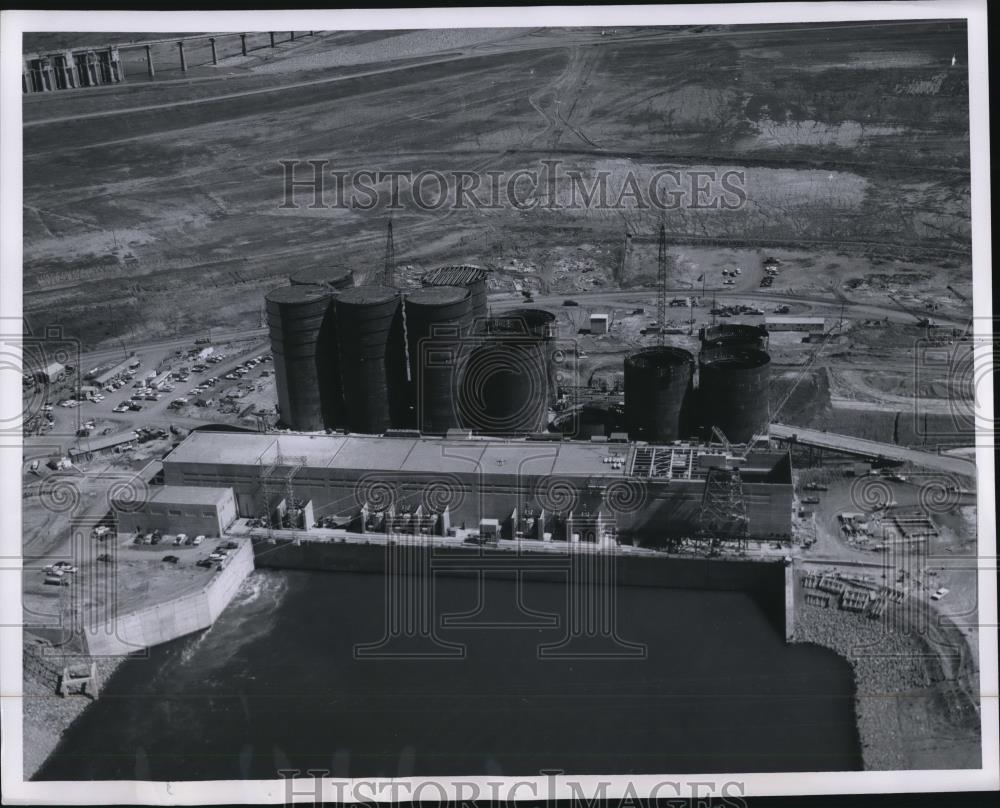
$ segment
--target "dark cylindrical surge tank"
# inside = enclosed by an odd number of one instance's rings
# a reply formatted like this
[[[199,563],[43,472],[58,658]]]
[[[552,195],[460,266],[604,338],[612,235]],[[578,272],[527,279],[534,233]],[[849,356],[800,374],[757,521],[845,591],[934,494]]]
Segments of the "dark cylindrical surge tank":
[[[691,430],[691,410],[694,394],[694,357],[686,350],[666,346],[645,349],[626,358],[624,366],[626,428],[631,439],[652,442],[668,442],[687,437]]]
[[[467,287],[469,290],[473,313],[473,317],[482,319],[486,317],[488,312],[486,280],[485,272],[474,280],[470,281]]]
[[[546,427],[550,387],[544,342],[534,339],[492,336],[479,340],[464,362],[461,373],[458,403],[460,423],[463,427],[487,434],[523,434],[543,431]]]
[[[468,288],[447,286],[429,286],[407,294],[404,301],[411,370],[415,417],[415,426],[423,432],[444,434],[448,429],[460,427],[457,405],[459,369],[470,346],[469,337],[473,319],[472,301]]]
[[[266,309],[281,421],[297,431],[321,431],[339,416],[337,404],[340,400],[339,378],[336,369],[336,359],[329,341],[324,339],[331,323],[330,307],[331,295],[329,290],[318,285],[298,285],[276,288],[266,295]]]
[[[556,314],[542,309],[516,308],[495,316],[489,321],[489,331],[494,334],[530,336],[549,340],[555,336],[556,320]]]
[[[701,346],[703,350],[726,346],[731,347],[751,348],[761,350],[765,350],[767,346],[768,335],[767,331],[763,326],[735,323],[721,323],[705,327],[701,329],[700,334]]]
[[[732,443],[747,443],[767,425],[769,413],[770,357],[765,351],[748,348],[722,347],[702,352],[699,359],[699,402],[703,425],[707,431],[716,426]]]
[[[458,401],[461,426],[489,434],[521,434],[545,431],[548,411],[554,390],[549,350],[554,329],[555,316],[548,311],[533,309],[517,309],[488,320],[463,365]]]
[[[373,434],[381,433],[403,420],[398,412],[408,399],[408,387],[405,376],[405,347],[403,343],[399,290],[381,286],[361,286],[344,290],[334,299],[342,385],[344,394],[346,425],[352,431]]]
[[[486,279],[489,273],[486,269],[471,265],[457,265],[440,267],[427,273],[423,277],[423,283],[428,286],[437,285],[462,286],[469,289],[474,319],[483,320],[487,315],[487,294]]]
[[[333,290],[340,290],[354,287],[354,278],[352,269],[344,267],[332,266],[334,267],[314,267],[298,270],[289,276],[289,284],[296,285],[314,284],[328,287]]]

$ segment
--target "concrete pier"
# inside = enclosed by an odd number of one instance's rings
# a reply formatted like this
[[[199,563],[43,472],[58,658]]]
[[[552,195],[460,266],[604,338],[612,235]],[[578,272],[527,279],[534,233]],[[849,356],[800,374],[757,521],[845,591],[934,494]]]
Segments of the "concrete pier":
[[[242,541],[224,567],[212,573],[212,578],[198,591],[141,609],[113,615],[107,620],[84,620],[82,624],[88,653],[92,656],[123,655],[160,644],[211,626],[230,602],[241,584],[254,568],[253,550],[249,541]]]
[[[790,563],[785,566],[784,577],[785,617],[785,638],[786,642],[790,642],[794,641],[795,631],[795,597],[796,579],[795,566]]]

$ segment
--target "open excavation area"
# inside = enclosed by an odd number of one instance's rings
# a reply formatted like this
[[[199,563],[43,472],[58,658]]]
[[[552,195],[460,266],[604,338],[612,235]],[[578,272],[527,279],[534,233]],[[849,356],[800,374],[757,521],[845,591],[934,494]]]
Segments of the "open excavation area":
[[[24,38],[24,317],[31,335],[58,333],[63,358],[25,377],[24,548],[38,562],[23,573],[29,632],[38,648],[61,644],[51,626],[74,612],[117,612],[72,641],[80,653],[150,647],[183,698],[223,669],[253,703],[262,636],[280,630],[292,649],[291,609],[306,610],[307,573],[354,581],[359,572],[431,577],[432,559],[533,559],[547,571],[565,561],[570,582],[586,558],[590,583],[616,567],[627,585],[737,591],[706,611],[759,621],[746,637],[769,635],[801,681],[828,674],[847,721],[813,707],[831,727],[814,751],[818,770],[980,768],[976,462],[977,331],[973,328],[967,30],[962,19],[855,24],[222,33],[31,33]],[[169,712],[152,711],[121,736],[104,735],[97,713],[126,722],[128,698],[149,699],[151,683],[126,662],[109,682],[124,701],[96,705],[64,736],[77,711],[42,697],[60,670],[40,661],[28,678],[35,700],[25,730],[38,746],[25,771],[45,779],[177,778],[169,748],[73,768],[89,737],[124,747],[164,730]],[[461,757],[462,742],[444,731],[415,742],[418,775],[452,756],[472,774],[480,764],[508,773],[519,757],[496,738],[496,757]],[[233,746],[222,715],[214,739],[221,762],[197,776],[265,777],[271,758]],[[731,770],[811,770],[800,740],[726,761]],[[349,776],[387,774],[374,749],[406,735],[366,736]],[[587,771],[639,771],[604,749],[570,758]],[[322,665],[353,672],[350,643],[339,636]],[[691,696],[677,681],[643,680],[650,699]],[[385,603],[387,626],[420,607],[412,592]],[[501,682],[500,697],[533,704],[517,722],[549,701]],[[344,701],[327,705],[339,719],[365,678],[343,673]],[[622,706],[593,681],[607,719]],[[656,765],[684,769],[682,744]],[[76,591],[113,570],[111,589]],[[373,694],[372,710],[392,726],[393,712]]]

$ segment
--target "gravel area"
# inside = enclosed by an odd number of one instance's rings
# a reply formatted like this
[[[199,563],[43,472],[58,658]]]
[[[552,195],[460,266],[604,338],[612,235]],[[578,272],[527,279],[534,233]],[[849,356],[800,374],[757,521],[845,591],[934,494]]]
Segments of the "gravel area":
[[[891,770],[920,768],[921,746],[935,748],[939,760],[953,761],[948,766],[937,763],[935,767],[977,767],[980,761],[971,759],[979,733],[978,712],[975,705],[955,694],[968,689],[968,683],[957,682],[955,676],[969,676],[968,669],[954,675],[950,674],[933,646],[915,634],[890,628],[893,613],[887,609],[886,620],[878,621],[830,607],[801,606],[797,615],[795,641],[817,644],[834,650],[853,666],[856,686],[855,710],[865,770]]]
[[[89,696],[76,694],[65,697],[60,696],[50,684],[26,673],[24,680],[23,715],[23,775],[25,780],[31,779],[58,745],[63,734],[78,717],[94,702]],[[125,660],[125,657],[95,658],[102,686]],[[82,657],[74,663],[74,667],[90,664],[91,659]]]

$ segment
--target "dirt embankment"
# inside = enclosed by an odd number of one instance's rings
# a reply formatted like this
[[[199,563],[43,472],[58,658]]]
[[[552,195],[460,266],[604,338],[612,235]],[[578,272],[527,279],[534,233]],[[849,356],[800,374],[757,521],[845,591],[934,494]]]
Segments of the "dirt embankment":
[[[89,667],[92,662],[97,664],[99,682],[103,685],[127,657],[111,657],[93,658],[85,656],[73,656],[67,660],[54,655],[57,649],[28,642],[24,647],[23,712],[23,775],[25,780],[31,779],[56,748],[66,730],[95,701],[86,695],[76,694],[63,697],[58,694],[59,683],[64,664],[69,663],[75,668]]]
[[[978,768],[981,764],[978,672],[964,639],[956,627],[923,604],[909,601],[891,608],[877,621],[833,608],[801,607],[796,617],[796,641],[816,644],[832,649],[847,659],[854,669],[856,688],[855,706],[865,770],[890,770]]]

